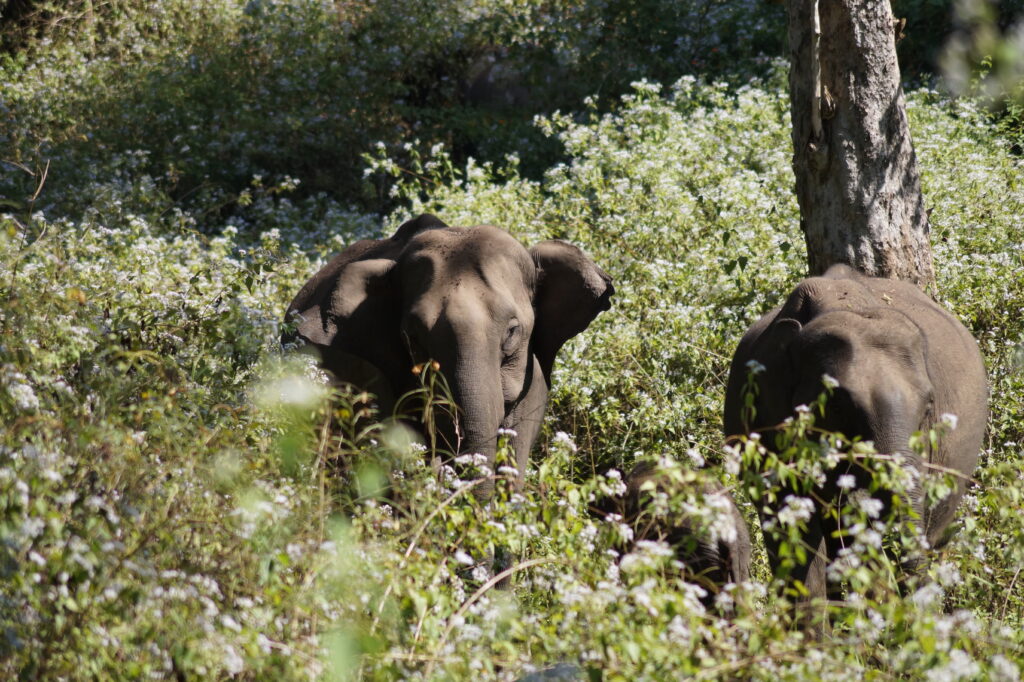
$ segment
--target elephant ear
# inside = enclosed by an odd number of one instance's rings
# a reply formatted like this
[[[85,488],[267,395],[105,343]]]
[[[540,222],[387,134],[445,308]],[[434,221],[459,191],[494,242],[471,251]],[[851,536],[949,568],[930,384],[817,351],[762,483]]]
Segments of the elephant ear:
[[[299,341],[319,356],[322,365],[339,380],[379,394],[383,405],[390,397],[389,393],[401,390],[409,375],[408,355],[400,337],[400,288],[396,280],[396,261],[411,238],[423,230],[445,228],[445,224],[432,215],[425,214],[403,224],[390,239],[360,241],[345,249],[308,281],[288,308],[288,321],[296,322],[295,333],[282,341]]]
[[[802,330],[801,322],[779,314],[769,321],[763,321],[751,329],[741,342],[732,362],[727,389],[725,423],[726,436],[744,434],[776,425],[789,416],[792,406],[792,395],[798,378],[789,353],[790,347]],[[752,403],[744,396],[748,376],[751,371],[755,372],[756,395]]]
[[[757,378],[759,392],[756,403],[757,413],[754,417],[753,425],[763,429],[777,424],[792,414],[792,397],[799,378],[797,370],[792,361],[791,347],[802,330],[801,322],[785,317],[774,321],[753,349],[753,358],[766,368]]]
[[[535,245],[530,251],[538,272],[537,287],[534,296],[535,321],[532,342],[533,350],[549,383],[555,356],[565,342],[583,331],[600,312],[610,308],[610,299],[614,292],[611,277],[602,270],[576,246],[560,240],[548,240]]]

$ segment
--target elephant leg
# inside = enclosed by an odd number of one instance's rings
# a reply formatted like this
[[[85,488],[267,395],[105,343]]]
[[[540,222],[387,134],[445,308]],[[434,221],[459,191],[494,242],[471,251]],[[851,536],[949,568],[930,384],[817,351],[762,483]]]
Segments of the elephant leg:
[[[520,482],[525,476],[530,452],[542,426],[549,390],[538,360],[534,358],[531,370],[527,375],[527,385],[524,394],[509,414],[505,421],[505,426],[514,430],[516,434],[512,440]]]
[[[809,596],[797,604],[797,618],[806,631],[813,636],[820,638],[831,632],[831,628],[827,606],[833,598],[835,585],[827,581],[827,544],[824,537],[819,544],[814,556],[809,565],[805,582]],[[827,594],[828,600],[824,600]]]
[[[920,485],[916,486],[900,493],[906,500],[910,507],[909,512],[905,507],[895,508],[897,494],[891,491],[879,491],[875,493],[876,498],[882,501],[883,507],[881,518],[891,528],[897,528],[902,535],[909,531],[924,540],[924,526],[922,517],[923,497]],[[911,541],[909,548],[904,542],[897,542],[886,548],[886,553],[892,565],[897,567],[896,588],[904,597],[909,591],[908,580],[919,575],[926,559],[923,549],[916,541]]]
[[[820,508],[816,508],[815,513],[807,522],[807,526],[800,539],[800,543],[805,553],[802,562],[790,547],[786,553],[790,565],[787,569],[783,564],[782,541],[769,531],[763,532],[767,553],[776,578],[782,580],[788,597],[794,600],[794,621],[803,629],[816,636],[824,635],[828,628],[827,619],[823,601],[827,593],[825,528]]]
[[[495,576],[506,570],[514,564],[514,557],[509,549],[504,545],[496,545],[493,552],[492,571]],[[495,586],[499,589],[507,589],[511,587],[511,574],[501,579]]]
[[[823,584],[822,592],[830,602],[843,600],[843,586],[841,581],[832,581],[828,579],[827,568],[839,555],[853,543],[845,533],[839,519],[840,509],[830,509],[828,514],[824,514],[823,523],[824,536],[823,540],[821,568],[822,573],[821,580]]]
[[[896,544],[889,554],[891,562],[900,566],[899,589],[902,594],[906,589],[907,578],[918,575],[925,559],[923,550],[927,548],[928,534],[926,513],[924,507],[924,491],[922,479],[926,472],[919,456],[905,452],[901,452],[905,459],[902,465],[909,475],[910,483],[905,489],[876,494],[883,503],[884,517],[903,531],[909,530],[924,542],[923,546],[916,541],[911,541],[909,548],[902,542]],[[897,498],[901,498],[902,506],[894,511]]]

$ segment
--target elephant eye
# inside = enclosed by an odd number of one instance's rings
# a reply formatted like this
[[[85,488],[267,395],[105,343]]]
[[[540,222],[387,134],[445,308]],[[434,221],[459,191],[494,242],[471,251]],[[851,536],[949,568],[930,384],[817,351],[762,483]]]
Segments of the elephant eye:
[[[521,327],[516,319],[509,323],[502,345],[502,352],[507,360],[518,348],[522,336]]]

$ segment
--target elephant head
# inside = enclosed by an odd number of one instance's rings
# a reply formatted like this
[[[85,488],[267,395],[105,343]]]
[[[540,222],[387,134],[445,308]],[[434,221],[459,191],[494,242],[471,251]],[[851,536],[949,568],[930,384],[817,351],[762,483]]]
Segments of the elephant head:
[[[402,225],[391,239],[358,241],[333,259],[304,286],[287,310],[297,321],[295,336],[319,353],[322,364],[339,379],[378,394],[382,411],[391,410],[397,397],[419,385],[411,368],[429,359],[438,362],[461,412],[457,420],[439,425],[443,442],[450,453],[481,453],[493,466],[499,428],[512,429],[518,468],[522,476],[529,450],[541,424],[554,358],[564,342],[584,330],[598,313],[609,308],[613,290],[610,278],[576,247],[563,241],[545,241],[528,250],[506,232],[493,226],[449,227],[432,215],[423,215]]]
[[[872,307],[859,310],[831,310],[802,321],[785,309],[778,314],[751,350],[751,357],[766,368],[758,382],[761,389],[755,404],[754,430],[766,429],[780,423],[800,405],[812,405],[825,389],[825,376],[834,379],[823,416],[817,418],[816,427],[873,442],[878,452],[909,454],[908,442],[913,433],[934,423],[934,393],[925,358],[925,342],[920,329],[903,313],[880,307]]]

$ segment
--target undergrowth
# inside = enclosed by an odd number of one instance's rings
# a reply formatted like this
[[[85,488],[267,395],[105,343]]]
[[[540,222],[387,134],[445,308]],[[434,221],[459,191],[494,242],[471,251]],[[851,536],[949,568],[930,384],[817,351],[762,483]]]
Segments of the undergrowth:
[[[189,61],[189,46],[240,45],[241,34],[203,33],[234,5],[210,3],[210,24],[196,22],[176,61],[154,60],[160,79],[129,101],[103,100],[95,115],[118,123],[103,131],[56,121],[82,93],[117,92],[103,81],[119,63],[111,54],[66,53],[30,75],[24,62],[2,66],[5,130],[5,189],[0,242],[0,672],[29,679],[221,678],[513,679],[548,668],[590,679],[1019,679],[1024,654],[1024,507],[1020,452],[1024,437],[1024,281],[1021,277],[1024,182],[1020,164],[974,106],[924,90],[908,94],[908,109],[931,221],[940,299],[978,338],[990,377],[992,414],[981,460],[958,516],[958,532],[925,569],[929,578],[900,593],[885,548],[895,531],[873,516],[871,498],[857,498],[845,512],[862,531],[857,555],[841,566],[851,596],[830,609],[831,634],[816,641],[793,624],[787,598],[772,586],[752,500],[771,491],[741,473],[740,458],[766,456],[754,441],[723,447],[721,411],[728,361],[746,325],[780,301],[803,276],[806,264],[790,168],[788,103],[781,74],[736,85],[687,76],[666,87],[640,79],[610,112],[595,99],[574,112],[539,115],[535,133],[561,152],[542,172],[524,172],[527,151],[468,161],[439,139],[367,134],[345,163],[398,207],[384,218],[256,157],[260,147],[247,137],[218,148],[203,120],[249,136],[242,119],[280,129],[264,160],[323,143],[306,129],[316,115],[293,128],[254,109],[265,73],[240,92],[219,92],[214,71],[204,87],[178,99],[171,73],[243,62]],[[495,498],[484,507],[454,470],[436,471],[410,432],[373,414],[366,396],[333,389],[307,360],[281,354],[278,342],[286,303],[331,254],[361,238],[389,236],[406,217],[432,211],[451,224],[495,223],[525,242],[562,237],[582,247],[616,281],[613,305],[559,355],[545,427],[521,490],[498,461]],[[727,485],[750,523],[755,544],[753,581],[725,588],[709,611],[665,544],[641,543],[619,554],[629,527],[590,512],[592,497],[622,493],[622,473],[641,458]],[[793,450],[812,462],[871,457],[796,419]],[[255,2],[247,12],[277,12],[260,30],[289,31],[285,5],[320,12],[333,4]],[[206,113],[221,95],[246,99],[233,124]],[[774,529],[799,529],[805,504],[796,500]],[[493,558],[500,553],[511,585],[498,589]]]

